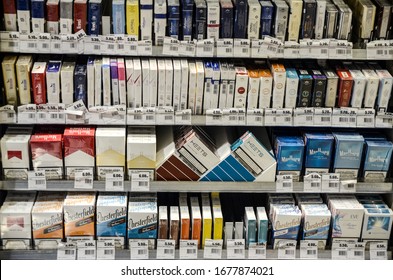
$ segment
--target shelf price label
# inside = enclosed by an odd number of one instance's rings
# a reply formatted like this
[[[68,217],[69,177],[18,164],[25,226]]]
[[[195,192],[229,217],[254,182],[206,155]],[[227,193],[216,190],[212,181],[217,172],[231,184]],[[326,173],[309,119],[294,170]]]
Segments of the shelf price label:
[[[249,126],[259,126],[263,125],[263,123],[264,109],[249,109],[247,110],[246,119],[246,124]]]
[[[367,59],[379,59],[383,60],[386,59],[393,58],[393,40],[374,40],[376,41],[369,42],[366,47],[367,49]]]
[[[116,35],[115,38],[116,36],[117,48],[117,54],[122,55],[126,55],[127,53],[126,51],[124,41],[125,43],[125,36],[123,35]]]
[[[234,39],[234,55],[235,53],[237,57],[250,57],[250,40],[248,39]]]
[[[221,259],[222,257],[222,252],[223,240],[217,240],[207,239],[205,240],[204,255],[204,259]]]
[[[332,245],[332,250],[331,255],[332,253],[332,259],[337,260],[349,259],[348,258],[348,254],[349,246],[348,242],[342,241],[334,241]]]
[[[131,191],[149,191],[150,187],[150,176],[149,172],[137,172],[131,174]]]
[[[371,242],[370,245],[370,260],[387,260],[387,246],[385,243],[381,242]]]
[[[218,125],[222,124],[223,118],[223,111],[220,109],[208,109],[206,112],[206,125]]]
[[[145,107],[147,108],[143,108],[143,123],[146,124],[155,124],[156,122],[156,108],[152,107]]]
[[[352,43],[345,40],[342,40],[330,39],[329,48],[329,58],[332,59],[352,59],[352,51],[353,45]]]
[[[299,51],[300,47],[299,43],[290,41],[285,41],[284,46],[284,57],[287,58],[292,58],[296,59],[300,57]]]
[[[320,174],[316,173],[312,173],[308,175],[305,175],[304,178],[304,192],[320,192],[322,188],[322,182],[321,184],[322,177]]]
[[[55,34],[51,34],[51,49],[51,53],[59,53],[61,52],[61,48],[62,40],[60,35]]]
[[[2,32],[4,31],[0,32],[0,51],[3,52],[19,52],[20,48],[19,50],[20,43],[19,38],[20,37],[19,32]]]
[[[51,35],[48,33],[42,33],[38,34],[37,48],[40,53],[50,53],[51,49]]]
[[[175,112],[175,124],[178,125],[191,125],[191,121],[192,115],[191,109],[186,109],[184,110],[180,110]]]
[[[336,173],[331,173],[333,174],[322,174],[322,192],[332,193],[338,193],[340,189],[340,174]]]
[[[254,58],[262,58],[266,57],[265,53],[263,53],[263,48],[264,40],[252,40],[251,43],[251,57]]]
[[[266,108],[265,111],[265,125],[268,126],[292,126],[293,116],[292,118],[293,113],[293,109],[276,109]]]
[[[314,126],[330,127],[332,124],[332,109],[330,108],[314,108],[314,116],[313,118],[314,122]]]
[[[214,55],[214,49],[215,43],[213,38],[210,39],[200,40],[196,42],[196,56],[199,57],[213,57]]]
[[[141,240],[130,240],[129,242],[129,246],[131,253],[131,259],[149,259],[148,241],[146,240]]]
[[[163,107],[158,108],[156,116],[156,120],[157,124],[168,125],[174,124],[174,111],[173,107],[167,106]]]
[[[198,240],[180,240],[180,259],[197,259],[198,247]]]
[[[361,242],[357,242],[353,243],[349,243],[348,250],[348,259],[353,260],[365,260],[365,243]]]
[[[311,42],[308,42],[309,44],[310,53],[308,55],[309,56],[320,59],[326,59],[328,58],[329,46],[329,39],[322,39],[320,40],[311,40]],[[307,56],[307,55],[305,56],[306,58]]]
[[[127,124],[139,124],[144,121],[143,120],[144,115],[143,108],[130,108],[128,109],[127,110]]]
[[[31,190],[45,190],[46,188],[46,175],[44,170],[40,171],[28,171],[28,189]]]
[[[93,189],[93,171],[91,170],[85,169],[87,170],[81,170],[75,171],[74,188],[79,189]]]
[[[37,52],[37,36],[34,34],[20,34],[19,37],[19,42],[20,52],[30,53],[34,53]]]
[[[69,34],[65,35],[61,35],[61,51],[64,53],[70,53],[75,54],[79,53],[79,45],[78,41],[77,34]]]
[[[170,37],[164,37],[163,47],[163,51],[162,52],[164,55],[177,56],[179,55],[179,45],[180,45],[178,40]]]
[[[244,259],[245,257],[245,240],[243,239],[229,239],[231,240],[227,240],[227,258],[230,259]]]
[[[77,247],[75,243],[73,242],[68,242],[64,243],[60,242],[58,245],[57,254],[57,260],[75,260],[77,255]]]
[[[124,191],[124,176],[123,172],[115,172],[111,173],[107,173],[105,176],[106,180],[105,181],[105,190],[108,191]]]
[[[335,108],[333,109],[332,122],[332,126],[335,127],[356,127],[357,113],[357,109],[355,108]]]
[[[277,55],[279,52],[279,50],[283,44],[282,44],[281,40],[278,39],[273,37],[267,36],[265,36],[263,40],[263,44],[261,45],[260,46],[260,51],[269,57],[277,57]]]
[[[17,117],[18,115],[18,123],[21,124],[32,124],[36,123],[36,104],[26,104],[28,105],[23,105],[19,106],[17,110],[18,112]]]
[[[266,259],[266,243],[262,244],[252,243],[249,244],[248,253],[248,259]]]
[[[124,53],[134,56],[138,54],[137,52],[138,50],[138,41],[136,37],[134,36],[127,36],[127,34],[124,38]]]
[[[65,111],[66,115],[66,123],[69,124],[85,124],[89,121],[86,118],[87,109],[84,104],[82,100],[79,100],[75,102],[74,103],[67,106]]]
[[[114,240],[103,240],[101,241],[97,241],[97,260],[114,260],[115,258],[115,244]]]
[[[296,257],[296,241],[286,240],[282,240],[284,241],[279,241],[278,248],[278,259],[295,259]]]
[[[229,109],[223,109],[223,122],[230,125],[237,125],[238,123],[238,119],[239,109],[235,108],[231,108]]]
[[[375,127],[384,128],[392,128],[393,126],[393,114],[389,112],[378,112],[376,116],[375,123]]]
[[[84,54],[94,54],[99,55],[103,52],[101,52],[101,48],[103,45],[101,42],[101,37],[99,36],[88,36],[84,38]]]
[[[373,128],[375,125],[375,109],[358,109],[357,118],[357,127],[368,127]]]
[[[318,241],[310,240],[301,240],[300,243],[300,259],[318,259]]]
[[[78,250],[77,257],[78,260],[95,260],[96,258],[97,250],[96,245],[96,241],[77,241],[77,246]]]
[[[1,107],[0,108],[0,123],[16,123],[16,113],[14,108],[13,105],[6,105]]]
[[[174,259],[175,257],[175,241],[170,239],[166,240],[167,239],[158,239],[157,242],[157,259]]]
[[[151,56],[152,54],[152,41],[150,40],[141,40],[143,41],[138,41],[137,52],[138,50],[138,55]]]
[[[101,43],[102,47],[101,52],[103,54],[112,54],[116,52],[117,52],[117,44],[116,37],[113,35],[101,35]]]
[[[233,57],[234,52],[234,48],[233,39],[218,39],[217,42],[217,57]]]
[[[310,123],[314,124],[314,109],[312,108],[295,108],[294,111],[294,116],[293,120],[294,122],[294,126],[309,126]]]
[[[180,55],[185,56],[194,57],[196,53],[196,45],[194,41],[180,41],[179,49],[179,53]]]
[[[276,191],[279,192],[293,192],[293,175],[289,174],[290,175],[277,175],[276,178]]]
[[[342,180],[340,183],[340,192],[345,193],[355,193],[356,191],[357,180]]]

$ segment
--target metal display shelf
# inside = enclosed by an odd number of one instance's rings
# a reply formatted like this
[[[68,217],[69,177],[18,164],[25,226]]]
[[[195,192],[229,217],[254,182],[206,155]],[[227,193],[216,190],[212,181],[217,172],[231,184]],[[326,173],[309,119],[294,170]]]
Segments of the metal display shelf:
[[[255,193],[276,193],[276,182],[190,182],[184,181],[180,182],[158,181],[154,181],[150,183],[149,192],[206,192]],[[52,181],[48,180],[46,186],[46,191],[105,191],[105,181],[94,181],[92,189],[86,189],[74,188],[74,181],[70,180],[56,180]],[[359,182],[356,186],[356,193],[393,193],[393,183],[367,183]],[[29,191],[27,181],[0,181],[0,190]],[[303,192],[304,188],[303,182],[293,183],[293,193]],[[124,181],[124,191],[131,192],[131,181]],[[326,192],[320,191],[321,194]]]
[[[0,259],[3,260],[57,260],[57,250],[0,250]],[[117,249],[115,252],[115,260],[130,260],[131,258],[130,250],[124,249]],[[332,250],[319,250],[318,255],[318,259],[324,260],[328,260],[332,258]],[[269,249],[266,252],[266,259],[271,260],[278,260],[278,251]],[[155,250],[149,250],[149,259],[156,259],[157,251]],[[198,250],[198,259],[203,261],[203,250]],[[222,250],[222,259],[227,259],[227,254],[226,250]],[[388,260],[392,260],[392,251],[388,251],[387,256]],[[365,257],[366,261],[370,259],[370,255],[369,251],[366,251]],[[175,259],[179,259],[179,250],[175,250]],[[300,259],[300,250],[296,250],[296,259]],[[246,258],[247,260],[248,253],[246,249]]]

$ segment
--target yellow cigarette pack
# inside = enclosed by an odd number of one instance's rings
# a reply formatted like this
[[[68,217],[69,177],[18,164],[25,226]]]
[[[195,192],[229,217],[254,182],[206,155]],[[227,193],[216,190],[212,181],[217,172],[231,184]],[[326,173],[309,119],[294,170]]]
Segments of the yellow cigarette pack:
[[[32,68],[33,62],[32,56],[30,55],[20,55],[16,63],[16,72],[18,88],[19,98],[20,104],[24,105],[26,104],[30,104],[31,102],[31,92],[30,73]]]
[[[134,36],[137,41],[139,38],[139,4],[138,0],[127,0],[126,3],[126,31],[128,35]]]
[[[202,228],[202,248],[204,248],[205,243],[206,239],[212,239],[212,217],[211,210],[210,206],[202,206],[202,217],[203,221]]]
[[[7,104],[14,105],[18,104],[17,103],[17,95],[16,80],[15,69],[15,65],[17,58],[17,56],[5,56],[2,62],[3,79],[6,96],[7,102]]]
[[[212,209],[213,223],[213,239],[222,239],[223,227],[223,217],[220,205],[213,205]]]

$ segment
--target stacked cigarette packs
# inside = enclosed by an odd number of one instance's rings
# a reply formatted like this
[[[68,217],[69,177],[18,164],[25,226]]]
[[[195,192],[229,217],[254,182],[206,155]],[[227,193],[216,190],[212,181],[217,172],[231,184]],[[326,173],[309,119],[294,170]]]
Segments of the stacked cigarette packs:
[[[331,213],[325,204],[302,204],[301,209],[303,217],[303,224],[302,239],[307,240],[327,240],[329,236],[330,223],[331,219]]]
[[[319,173],[321,174],[330,172],[330,166],[333,152],[334,138],[331,134],[317,133],[304,133],[305,151],[305,174],[314,173]]]
[[[175,240],[176,244],[177,247],[179,240],[180,223],[179,208],[178,206],[170,206],[169,211],[169,216],[170,220],[169,227],[169,238],[173,240]]]
[[[363,175],[365,180],[384,181],[387,175],[389,169],[393,147],[392,142],[385,140],[374,141],[372,140],[365,140],[365,149],[364,166]]]
[[[8,31],[17,31],[17,9],[15,1],[11,0],[4,0],[3,3],[4,18],[5,26],[5,30]]]
[[[288,239],[297,240],[298,234],[300,229],[301,219],[301,212],[298,206],[290,205],[286,205],[274,204],[270,206],[270,213],[272,224],[272,237],[274,241],[274,247],[276,247],[279,241],[284,239]]]
[[[190,213],[187,200],[187,194],[183,193],[179,193],[179,204],[180,224],[180,238],[181,240],[185,240],[190,239],[190,227],[191,229],[190,222]]]
[[[202,222],[202,215],[198,197],[193,196],[195,197],[190,197],[190,204],[191,232],[191,236],[192,240],[198,240],[198,248],[202,247],[201,246],[201,242]]]
[[[158,216],[157,197],[153,195],[144,195],[136,193],[130,193],[128,207],[128,238],[133,239],[153,239],[157,238],[157,228]]]
[[[303,166],[304,144],[302,137],[291,136],[287,137],[283,136],[278,136],[275,141],[275,152],[277,160],[277,174],[280,175],[291,174],[294,176],[294,180],[298,180],[298,179],[301,174]]]

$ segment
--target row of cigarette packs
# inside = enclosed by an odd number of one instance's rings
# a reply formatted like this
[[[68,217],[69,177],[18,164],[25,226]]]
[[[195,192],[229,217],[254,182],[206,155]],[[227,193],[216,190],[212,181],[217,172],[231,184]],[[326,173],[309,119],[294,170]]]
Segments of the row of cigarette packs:
[[[377,63],[351,62],[345,63],[335,62],[333,67],[323,67],[312,61],[302,63],[298,61],[286,61],[282,63],[263,61],[245,63],[241,61],[210,61],[179,59],[128,59],[111,57],[89,57],[86,62],[74,62],[54,60],[44,61],[40,59],[34,63],[32,56],[5,56],[2,63],[4,85],[8,104],[28,104],[32,102],[36,104],[69,104],[82,99],[88,108],[104,105],[115,105],[124,104],[130,108],[171,106],[176,110],[191,109],[193,114],[201,115],[209,109],[224,108],[276,108],[321,107],[388,108],[393,85],[393,77],[389,72]]]
[[[90,35],[126,34],[132,36],[136,40],[154,40],[156,45],[162,45],[165,36],[188,41],[193,40],[228,38],[255,39],[261,38],[265,35],[273,36],[283,41],[297,41],[301,39],[311,39],[334,38],[347,40],[351,38],[352,25],[355,21],[354,34],[355,39],[365,40],[376,39],[387,39],[393,36],[391,21],[393,4],[387,0],[325,0],[321,1],[311,0],[206,0],[114,0],[110,1],[94,0],[31,0],[3,0],[5,23],[5,31],[17,31],[25,33],[32,33],[70,34],[83,30]]]
[[[331,172],[339,173],[342,179],[355,179],[359,176],[367,180],[383,182],[389,175],[393,145],[384,135],[368,133],[340,132],[329,133],[314,131],[273,131],[272,142],[265,128],[255,128],[248,130],[241,128],[209,127],[203,128],[186,126],[174,128],[170,127],[141,127],[128,127],[128,135],[123,127],[73,128],[53,130],[37,129],[33,136],[31,129],[23,127],[9,128],[1,140],[2,162],[4,175],[8,179],[26,179],[31,157],[33,170],[45,170],[48,179],[74,179],[77,171],[89,170],[92,174],[96,173],[99,180],[105,179],[106,174],[114,172],[126,172],[130,178],[134,172],[149,172],[151,179],[162,181],[251,181],[274,182],[277,175],[292,174],[297,181],[301,176],[313,173],[324,174]]]
[[[65,240],[70,241],[80,239],[114,240],[117,247],[125,247],[126,239],[173,239],[178,247],[179,240],[198,240],[198,248],[203,248],[207,239],[224,240],[224,245],[228,239],[245,239],[247,246],[254,243],[263,244],[270,243],[275,247],[282,240],[312,240],[321,241],[324,248],[331,239],[371,240],[389,241],[393,219],[393,212],[385,203],[380,196],[326,195],[326,205],[319,194],[297,194],[296,199],[290,194],[270,194],[266,205],[266,198],[261,195],[229,194],[208,193],[187,195],[186,193],[174,194],[157,194],[119,193],[60,193],[30,192],[21,194],[13,192],[9,192],[0,210],[1,236],[3,244],[10,240],[34,240],[35,246],[39,246],[40,242],[51,240]]]

